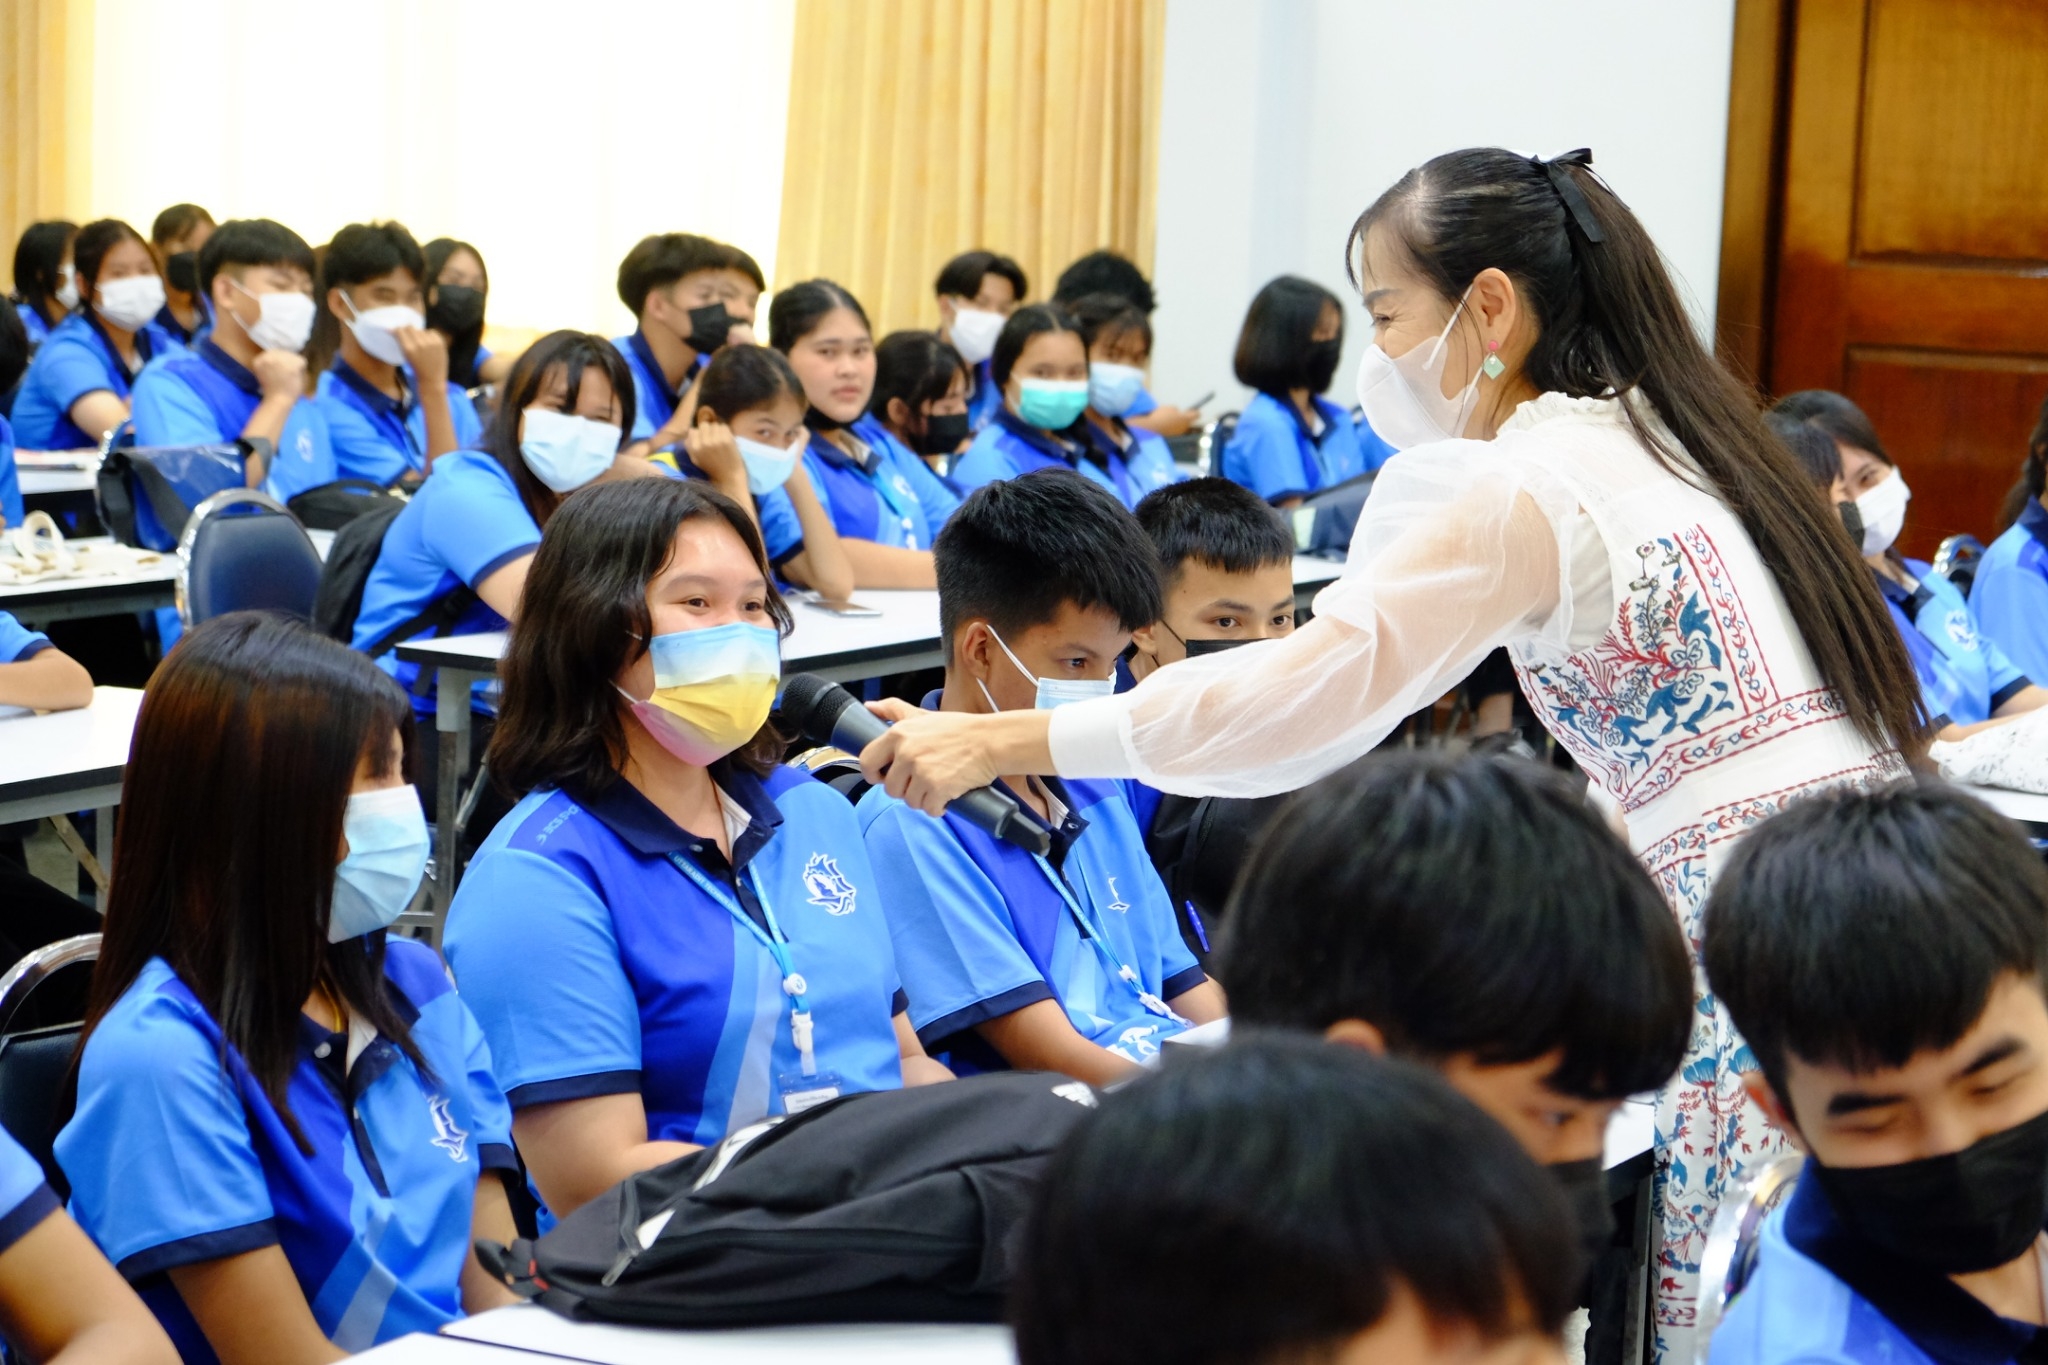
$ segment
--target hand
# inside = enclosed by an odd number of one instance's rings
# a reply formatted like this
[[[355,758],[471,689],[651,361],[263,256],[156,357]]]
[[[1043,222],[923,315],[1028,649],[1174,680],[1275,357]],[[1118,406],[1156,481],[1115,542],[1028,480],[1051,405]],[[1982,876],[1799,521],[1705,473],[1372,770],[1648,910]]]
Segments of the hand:
[[[731,324],[723,349],[738,345],[753,345],[758,344],[754,330],[750,324],[737,321]]]
[[[264,400],[289,398],[295,401],[304,395],[307,364],[304,356],[300,353],[266,349],[257,354],[251,366]]]
[[[691,428],[682,436],[682,443],[690,459],[715,483],[728,483],[735,480],[744,481],[746,477],[744,463],[730,428],[723,423],[705,422]]]
[[[406,327],[394,329],[394,334],[422,392],[442,392],[448,382],[449,366],[447,342],[441,334],[433,330]]]
[[[1186,433],[1200,424],[1203,419],[1199,410],[1189,410],[1170,405],[1161,405],[1152,412],[1137,418],[1129,419],[1131,424],[1142,426],[1162,436],[1178,436]]]
[[[966,792],[993,783],[1003,770],[998,761],[997,730],[1012,718],[926,711],[899,700],[871,703],[870,710],[892,724],[890,730],[867,746],[860,756],[866,778],[883,786],[888,794],[933,817],[942,814],[947,803]],[[1043,713],[1017,713],[1029,718]]]

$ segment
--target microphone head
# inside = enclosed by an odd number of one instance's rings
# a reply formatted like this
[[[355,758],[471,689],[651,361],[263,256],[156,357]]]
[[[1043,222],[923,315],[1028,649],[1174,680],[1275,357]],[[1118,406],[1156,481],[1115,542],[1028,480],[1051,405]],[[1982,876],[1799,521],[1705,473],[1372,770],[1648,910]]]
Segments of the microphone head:
[[[855,698],[839,684],[810,673],[796,673],[786,677],[783,682],[781,712],[810,742],[822,744],[832,744],[834,724],[847,708],[858,704]]]

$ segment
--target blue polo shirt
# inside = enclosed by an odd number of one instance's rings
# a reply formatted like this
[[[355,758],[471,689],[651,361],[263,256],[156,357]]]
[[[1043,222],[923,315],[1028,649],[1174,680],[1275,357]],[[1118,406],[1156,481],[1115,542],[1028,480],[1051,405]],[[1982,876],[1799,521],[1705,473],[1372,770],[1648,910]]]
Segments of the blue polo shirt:
[[[406,394],[402,400],[394,400],[368,382],[337,355],[331,368],[318,381],[314,401],[327,423],[339,477],[368,480],[389,488],[408,472],[426,472],[426,419],[417,398],[416,377],[407,366],[404,370]],[[481,441],[482,426],[467,392],[451,382],[446,387],[458,449],[472,448]]]
[[[459,1280],[470,1253],[475,1193],[481,1171],[516,1170],[507,1111],[483,1036],[430,947],[394,937],[386,945],[385,976],[391,999],[432,1075],[423,1075],[388,1038],[374,1037],[350,1063],[351,1034],[328,1031],[303,1015],[286,1100],[313,1150],[305,1154],[241,1056],[226,1044],[218,1024],[166,962],[153,957],[91,1034],[79,1062],[77,1108],[56,1141],[56,1156],[71,1184],[71,1212],[155,1312],[187,1361],[212,1361],[214,1355],[165,1271],[276,1245],[285,1253],[322,1333],[350,1352],[411,1332],[430,1332],[462,1314]]]
[[[31,351],[39,347],[47,338],[52,329],[32,303],[24,301],[13,305],[26,331]]]
[[[1841,1224],[1817,1179],[1802,1178],[1789,1198],[1764,1224],[1751,1277],[1727,1310],[1710,1343],[1709,1365],[1869,1365],[1874,1362],[1914,1365],[1957,1362],[1988,1365],[2038,1358],[2038,1341],[2048,1330],[2001,1317],[1946,1277],[1909,1264],[1861,1240]]]
[[[1991,718],[1997,708],[2030,685],[2030,678],[2012,663],[1994,640],[1976,630],[1963,594],[1925,562],[1908,560],[1905,569],[1920,582],[1917,590],[1910,590],[1882,575],[1874,575],[1913,662],[1928,713],[1936,729],[1948,722],[1967,726]]]
[[[618,1093],[640,1093],[650,1138],[709,1144],[764,1116],[784,1112],[778,1079],[800,1071],[782,975],[763,940],[771,915],[807,988],[818,1070],[837,1074],[842,1093],[898,1088],[902,1069],[893,1018],[903,1007],[882,892],[844,797],[806,774],[784,766],[762,780],[726,760],[710,769],[724,798],[733,862],[712,841],[683,831],[623,778],[583,798],[544,788],[521,801],[484,841],[461,883],[448,917],[446,950],[466,998],[484,1027],[513,1108]],[[536,989],[536,951],[545,957],[545,988]],[[689,860],[694,878],[671,862]]]
[[[207,303],[202,299],[198,304],[200,319],[195,327],[187,329],[167,302],[154,319],[156,324],[167,336],[180,345],[188,348],[211,330],[211,321]]]
[[[1003,407],[1002,393],[993,380],[990,360],[984,360],[970,368],[972,386],[968,398],[968,417],[971,431],[978,433],[993,420],[994,414]]]
[[[1320,435],[1311,435],[1303,418],[1290,402],[1262,392],[1247,402],[1221,457],[1218,473],[1272,501],[1305,495],[1378,469],[1394,451],[1362,421],[1355,421],[1348,412],[1320,396],[1310,399],[1324,425]]]
[[[1087,938],[1052,877],[1059,876],[1117,962],[1133,970],[1142,988],[1168,1001],[1207,979],[1180,937],[1172,907],[1119,783],[1042,780],[1066,813],[1052,831],[1053,851],[1045,862],[951,814],[935,820],[872,787],[857,807],[872,863],[890,892],[890,924],[914,1026],[929,1050],[949,1049],[968,1070],[1001,1067],[994,1050],[969,1033],[975,1026],[1045,999],[1057,1000],[1081,1036],[1139,1062],[1156,1055],[1159,1043],[1183,1026],[1148,1010]]]
[[[235,442],[262,401],[257,378],[208,336],[190,350],[179,348],[149,364],[137,378],[133,400],[135,443],[145,447],[182,447]],[[261,489],[281,502],[339,477],[325,418],[312,401],[301,398],[288,418]]]
[[[840,536],[916,550],[929,550],[940,528],[959,505],[961,498],[920,459],[868,414],[849,426],[850,433],[867,447],[866,459],[858,462],[820,434],[813,431],[803,461],[822,504]]]
[[[14,401],[11,416],[19,448],[34,450],[71,450],[97,447],[105,433],[86,433],[71,420],[70,410],[77,401],[92,392],[104,390],[123,400],[130,398],[133,379],[98,320],[83,309],[65,318],[37,349]],[[136,354],[144,363],[181,348],[153,322],[145,324],[135,335]]]
[[[1111,430],[1106,431],[1091,420],[1086,423],[1090,440],[1114,473],[1119,463],[1135,497],[1130,506],[1151,492],[1183,478],[1165,438],[1141,427],[1131,427],[1123,418],[1111,418]]]
[[[464,586],[472,589],[495,570],[538,549],[542,530],[525,505],[509,471],[490,453],[465,449],[437,459],[432,475],[390,523],[364,589],[350,645],[362,650],[451,591]],[[394,647],[377,662],[413,692],[415,712],[424,719],[435,712],[435,683],[417,680],[418,665],[398,662]],[[479,598],[446,634],[459,635],[506,629],[508,622]],[[480,683],[472,704],[482,704],[487,683]],[[434,638],[431,628],[412,638]]]
[[[1969,605],[1980,631],[1997,641],[2014,663],[2031,678],[2048,679],[2048,513],[2037,499],[2028,498],[2017,520],[1989,546],[1978,564],[1969,597]]]
[[[46,635],[24,626],[10,613],[0,609],[0,664],[23,662],[52,647],[52,643]]]
[[[753,495],[757,519],[771,566],[777,570],[804,549],[804,535],[801,523],[785,488],[776,488],[765,494]],[[685,449],[679,445],[649,454],[649,460],[666,474],[672,477],[710,482],[709,475],[691,460]]]
[[[670,419],[689,385],[707,362],[700,354],[685,375],[680,387],[671,387],[642,331],[636,330],[633,334],[613,339],[613,345],[621,352],[633,377],[636,397],[635,417],[630,440],[647,440]],[[480,351],[478,365],[482,364],[484,356]]]
[[[6,416],[0,416],[0,514],[9,528],[19,527],[25,516],[25,505],[19,485],[17,466],[14,456],[15,445],[11,425]]]
[[[45,1219],[62,1208],[61,1202],[47,1184],[43,1170],[34,1158],[6,1131],[0,1129],[0,1254],[12,1247]]]
[[[1089,435],[1085,417],[1066,432],[1050,433],[1029,426],[1005,407],[975,438],[968,450],[954,461],[949,476],[964,495],[985,484],[1050,467],[1072,468],[1111,491],[1128,510],[1152,488],[1133,477],[1128,460],[1109,452]]]

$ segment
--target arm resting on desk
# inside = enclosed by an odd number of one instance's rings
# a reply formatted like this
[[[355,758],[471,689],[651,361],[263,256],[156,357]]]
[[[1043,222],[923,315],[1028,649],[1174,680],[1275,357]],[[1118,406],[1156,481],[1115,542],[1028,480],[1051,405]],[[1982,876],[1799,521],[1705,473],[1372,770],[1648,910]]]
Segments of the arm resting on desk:
[[[0,664],[0,704],[26,707],[37,710],[66,710],[86,707],[93,701],[93,682],[84,667],[56,648],[45,648],[19,662]]]

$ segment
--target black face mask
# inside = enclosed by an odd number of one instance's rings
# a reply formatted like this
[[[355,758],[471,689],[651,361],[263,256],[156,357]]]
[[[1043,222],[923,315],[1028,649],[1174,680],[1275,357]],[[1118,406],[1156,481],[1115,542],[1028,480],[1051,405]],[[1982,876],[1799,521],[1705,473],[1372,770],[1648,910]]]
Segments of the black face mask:
[[[434,301],[426,309],[427,326],[454,338],[481,326],[484,320],[485,298],[483,291],[469,287],[443,284],[436,288]]]
[[[1809,1166],[1843,1224],[1865,1240],[1903,1260],[1941,1275],[1975,1273],[2006,1264],[2024,1254],[2048,1221],[2048,1111],[2039,1116],[1981,1140],[1959,1152],[1886,1166],[1841,1169],[1812,1162]]]
[[[1836,504],[1836,510],[1852,542],[1857,548],[1860,555],[1864,534],[1864,528],[1860,509],[1853,500]]]
[[[1252,642],[1246,639],[1190,639],[1182,641],[1188,658],[1214,654],[1233,649]]]
[[[690,331],[685,340],[686,345],[700,354],[709,354],[723,347],[736,320],[727,311],[721,301],[689,311]]]
[[[1333,381],[1341,354],[1341,337],[1310,343],[1304,371],[1305,382],[1312,393],[1321,393],[1327,391]]]
[[[165,282],[171,288],[190,294],[198,292],[196,251],[181,251],[169,255],[165,261]]]
[[[1594,1263],[1613,1243],[1616,1227],[1602,1158],[1595,1157],[1582,1160],[1549,1164],[1546,1168],[1564,1191],[1573,1216],[1573,1224],[1582,1259],[1582,1273],[1589,1273]]]
[[[969,417],[964,413],[950,414],[927,414],[924,430],[916,435],[912,444],[917,454],[929,456],[947,455],[953,453],[970,434]]]
[[[805,426],[813,433],[826,433],[844,429],[848,424],[831,418],[813,406],[806,408]]]

